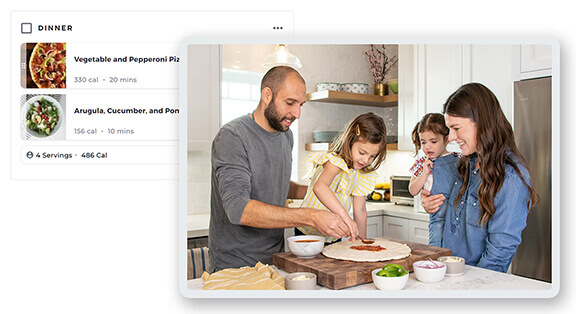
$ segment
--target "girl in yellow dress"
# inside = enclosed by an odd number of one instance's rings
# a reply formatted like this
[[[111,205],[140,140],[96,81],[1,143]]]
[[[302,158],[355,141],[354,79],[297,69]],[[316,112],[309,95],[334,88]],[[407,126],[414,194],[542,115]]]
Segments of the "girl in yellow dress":
[[[311,155],[309,159],[314,165],[314,172],[301,207],[315,208],[323,210],[330,210],[341,218],[349,229],[351,235],[350,239],[354,241],[357,236],[366,237],[367,216],[366,207],[366,196],[373,191],[377,178],[376,170],[384,160],[386,156],[386,127],[382,117],[370,112],[359,116],[350,121],[343,132],[335,142],[333,148],[329,151]],[[295,234],[323,235],[311,227],[298,227]],[[325,241],[329,243],[339,240],[329,236],[325,236]],[[350,215],[351,208],[354,220]]]

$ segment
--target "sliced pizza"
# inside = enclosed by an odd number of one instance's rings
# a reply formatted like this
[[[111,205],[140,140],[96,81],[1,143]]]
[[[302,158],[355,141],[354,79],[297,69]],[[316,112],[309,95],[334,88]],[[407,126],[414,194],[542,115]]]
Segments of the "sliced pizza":
[[[29,62],[29,68],[32,79],[39,88],[66,88],[66,43],[37,43],[32,51]]]

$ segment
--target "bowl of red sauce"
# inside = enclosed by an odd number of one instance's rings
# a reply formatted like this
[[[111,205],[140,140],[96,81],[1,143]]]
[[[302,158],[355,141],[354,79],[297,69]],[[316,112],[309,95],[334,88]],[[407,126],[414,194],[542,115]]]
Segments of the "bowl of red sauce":
[[[324,246],[325,238],[321,236],[309,235],[299,235],[287,238],[288,243],[288,247],[291,252],[298,257],[306,259],[313,258],[320,254]]]

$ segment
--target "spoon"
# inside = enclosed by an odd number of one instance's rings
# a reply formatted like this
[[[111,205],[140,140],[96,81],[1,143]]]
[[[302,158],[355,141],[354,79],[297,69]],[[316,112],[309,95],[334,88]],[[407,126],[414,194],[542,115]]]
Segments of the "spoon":
[[[362,237],[358,236],[358,237],[361,241],[362,243],[367,244],[373,244],[375,241],[372,239],[363,239]]]

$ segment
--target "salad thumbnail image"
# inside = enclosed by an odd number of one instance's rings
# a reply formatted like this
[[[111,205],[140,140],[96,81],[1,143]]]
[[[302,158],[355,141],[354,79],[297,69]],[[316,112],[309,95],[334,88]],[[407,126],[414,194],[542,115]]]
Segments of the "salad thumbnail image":
[[[25,117],[25,123],[28,131],[32,136],[41,137],[47,137],[56,133],[60,128],[62,117],[62,109],[59,103],[52,97],[44,95],[45,96],[35,96],[28,100],[24,105],[23,110],[26,110]]]

